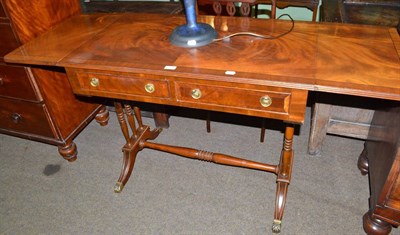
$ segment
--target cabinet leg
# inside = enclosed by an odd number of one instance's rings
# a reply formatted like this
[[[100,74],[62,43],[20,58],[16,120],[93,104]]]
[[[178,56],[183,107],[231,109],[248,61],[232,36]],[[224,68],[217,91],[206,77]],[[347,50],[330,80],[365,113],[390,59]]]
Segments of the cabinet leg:
[[[102,126],[104,126],[108,124],[109,118],[109,112],[106,107],[107,106],[103,105],[102,106],[99,111],[95,117],[96,121]]]
[[[362,175],[364,175],[368,174],[369,170],[368,160],[367,155],[367,150],[365,145],[364,143],[364,148],[362,152],[359,157],[358,162],[358,167],[361,172]]]
[[[61,156],[66,160],[70,162],[72,162],[76,160],[77,158],[77,148],[74,142],[70,142],[62,146],[58,146],[58,150]]]
[[[371,212],[367,212],[363,217],[363,227],[365,232],[370,235],[386,235],[390,233],[392,228],[392,226],[388,223],[384,221],[374,217]]]

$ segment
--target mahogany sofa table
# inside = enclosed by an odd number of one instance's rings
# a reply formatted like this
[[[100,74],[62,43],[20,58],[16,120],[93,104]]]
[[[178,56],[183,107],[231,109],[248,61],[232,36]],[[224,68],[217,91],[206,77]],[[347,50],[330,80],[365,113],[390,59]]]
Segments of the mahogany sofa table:
[[[194,49],[176,47],[170,44],[168,37],[175,27],[185,23],[184,16],[154,14],[97,14],[76,16],[62,23],[47,33],[28,43],[6,56],[6,62],[45,66],[65,67],[75,95],[96,96],[116,99],[115,105],[118,118],[126,143],[123,148],[124,164],[115,188],[115,192],[120,192],[126,184],[131,174],[137,153],[144,148],[150,148],[191,158],[270,172],[277,175],[277,184],[273,231],[280,231],[294,156],[292,146],[294,126],[303,124],[308,91],[318,91],[400,101],[400,67],[399,57],[400,39],[395,29],[369,26],[296,22],[292,32],[277,39],[269,40],[246,36],[240,36],[214,42],[207,46]],[[227,155],[151,142],[161,131],[142,124],[139,108],[119,101],[126,100],[226,112],[281,120],[286,123],[282,152],[279,163],[275,165],[245,160]],[[276,36],[289,30],[292,22],[285,20],[265,20],[235,17],[200,16],[198,20],[212,25],[221,37],[232,33],[245,31]],[[372,215],[370,222],[375,222]]]

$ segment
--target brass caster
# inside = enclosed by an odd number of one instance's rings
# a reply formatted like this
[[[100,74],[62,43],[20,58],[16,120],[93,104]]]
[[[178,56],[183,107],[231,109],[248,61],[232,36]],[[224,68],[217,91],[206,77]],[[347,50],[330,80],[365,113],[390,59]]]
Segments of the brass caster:
[[[272,232],[275,233],[280,233],[281,229],[281,225],[282,221],[278,220],[274,220],[272,227]]]
[[[124,187],[124,186],[121,182],[117,182],[114,187],[114,191],[115,193],[119,193],[122,192],[122,191]]]

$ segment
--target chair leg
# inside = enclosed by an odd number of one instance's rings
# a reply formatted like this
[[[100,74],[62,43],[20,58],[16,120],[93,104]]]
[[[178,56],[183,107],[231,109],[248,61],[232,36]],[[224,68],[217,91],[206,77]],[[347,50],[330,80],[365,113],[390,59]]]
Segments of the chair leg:
[[[265,138],[265,120],[263,117],[261,127],[260,142],[263,143]]]
[[[208,111],[207,113],[206,120],[206,125],[207,133],[210,133],[211,131],[211,122],[210,120],[211,112]]]

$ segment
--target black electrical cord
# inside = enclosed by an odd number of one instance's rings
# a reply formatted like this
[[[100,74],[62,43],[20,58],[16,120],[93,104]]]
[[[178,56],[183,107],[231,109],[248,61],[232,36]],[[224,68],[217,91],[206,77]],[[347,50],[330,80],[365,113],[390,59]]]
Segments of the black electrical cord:
[[[292,17],[288,14],[282,14],[276,19],[280,19],[283,16],[288,16],[291,21],[292,24],[290,29],[287,31],[283,33],[276,36],[269,35],[265,35],[252,32],[239,32],[231,34],[221,38],[214,39],[213,42],[224,40],[235,36],[252,36],[264,39],[277,39],[289,33],[293,30],[294,26],[294,21]]]

